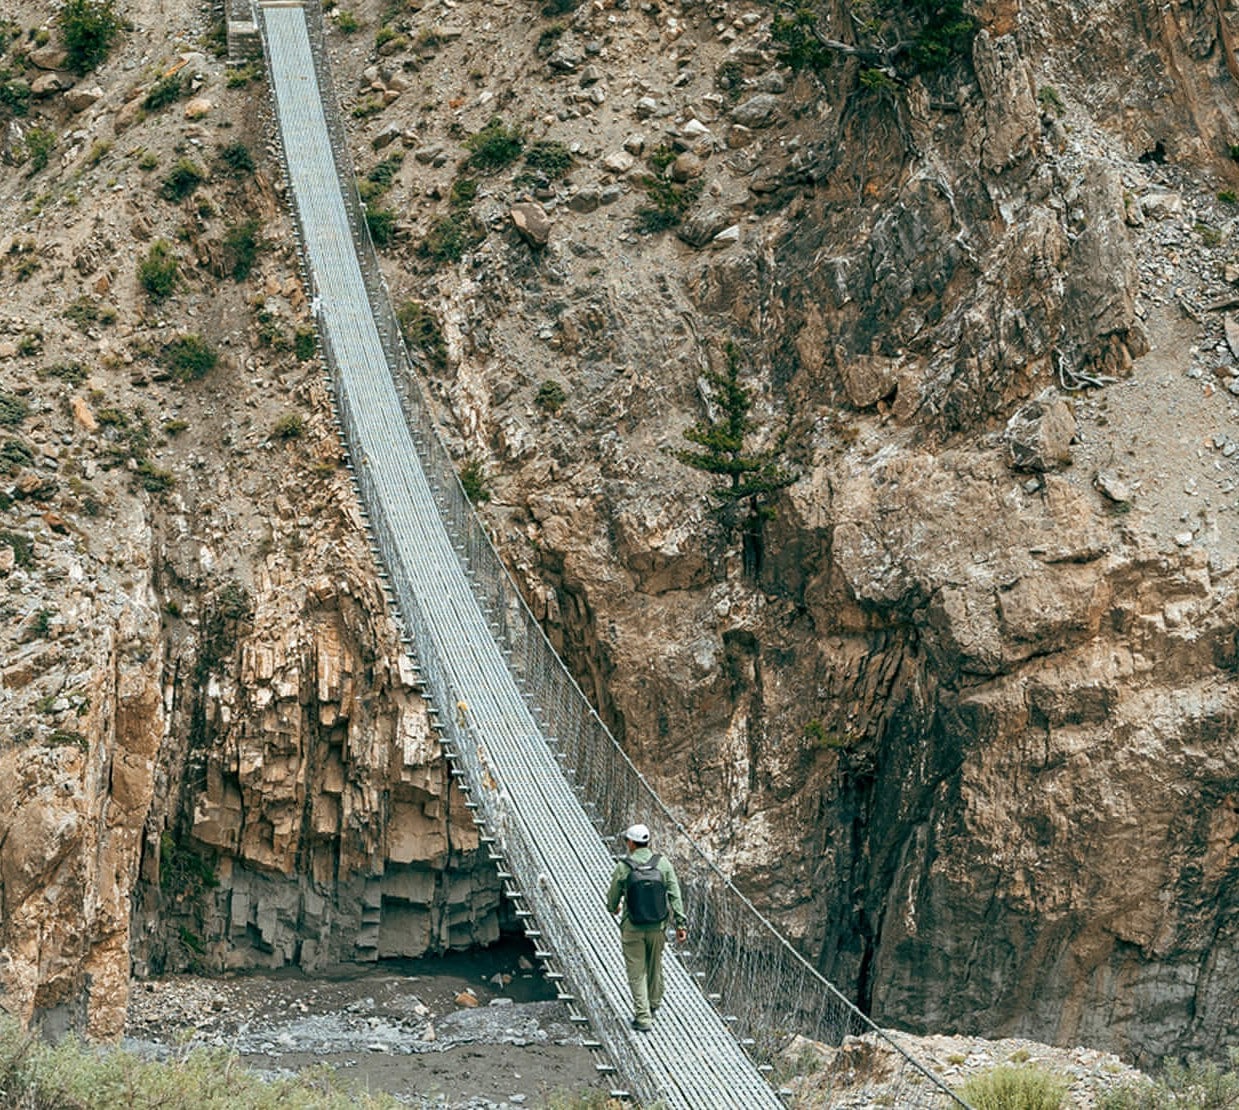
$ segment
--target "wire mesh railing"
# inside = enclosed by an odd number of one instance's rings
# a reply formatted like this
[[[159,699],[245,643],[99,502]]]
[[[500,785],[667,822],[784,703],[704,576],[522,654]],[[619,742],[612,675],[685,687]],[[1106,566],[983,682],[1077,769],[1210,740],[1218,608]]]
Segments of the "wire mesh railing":
[[[340,108],[336,101],[317,0],[303,4],[333,163],[362,280],[405,421],[442,520],[475,599],[561,767],[603,839],[615,844],[617,832],[638,819],[651,827],[657,849],[674,861],[684,890],[691,946],[677,955],[706,997],[716,1001],[732,1032],[764,1071],[776,1070],[796,1034],[834,1047],[860,1036],[887,1050],[883,1066],[870,1076],[845,1067],[818,1075],[817,1086],[839,1087],[834,1105],[966,1106],[893,1032],[882,1030],[817,971],[708,857],[612,736],[552,646],[503,563],[464,490],[405,345],[365,219]],[[400,538],[391,525],[363,458],[354,471],[378,552],[388,572],[391,590],[432,700],[440,707],[440,726],[464,764],[482,812],[478,822],[500,832],[514,870],[521,874],[538,919],[548,921],[560,950],[579,947],[580,939],[565,935],[554,902],[554,882],[536,873],[543,863],[528,842],[531,834],[514,827],[485,759],[485,739],[449,710],[460,700],[449,665],[425,621]],[[345,440],[356,443],[354,400],[341,379],[329,328],[319,328]],[[305,279],[317,315],[319,283],[307,262]],[[299,238],[304,242],[303,213],[293,204]],[[607,1045],[622,1062],[627,1051],[621,1042]]]

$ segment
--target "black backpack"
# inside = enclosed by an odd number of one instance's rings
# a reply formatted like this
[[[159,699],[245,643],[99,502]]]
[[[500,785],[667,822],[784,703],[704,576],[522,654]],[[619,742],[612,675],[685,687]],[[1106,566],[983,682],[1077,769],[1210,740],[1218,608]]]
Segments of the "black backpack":
[[[624,859],[630,870],[626,888],[626,903],[629,921],[636,925],[650,925],[662,922],[668,915],[667,888],[664,878],[658,867],[660,857],[654,853],[646,863],[639,863],[629,856]]]

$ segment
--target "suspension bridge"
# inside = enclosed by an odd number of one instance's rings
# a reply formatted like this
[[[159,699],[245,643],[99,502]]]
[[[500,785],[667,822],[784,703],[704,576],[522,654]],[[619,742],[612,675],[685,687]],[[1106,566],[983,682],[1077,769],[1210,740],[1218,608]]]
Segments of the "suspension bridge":
[[[437,431],[398,327],[366,225],[329,69],[318,0],[267,0],[252,11],[260,35],[304,270],[340,428],[373,547],[455,779],[543,967],[600,1061],[615,1094],[677,1110],[753,1109],[783,1105],[772,1078],[779,1055],[796,1033],[833,1045],[864,1036],[887,1050],[881,1073],[867,1080],[852,1068],[821,1076],[823,1089],[837,1081],[848,1106],[942,1107],[964,1105],[924,1066],[851,1004],[789,945],[696,846],[615,742],[546,640],[472,510]],[[603,903],[614,859],[607,840],[637,819],[652,827],[656,848],[676,862],[689,915],[689,943],[665,964],[666,994],[654,1030],[644,1034],[628,1027],[631,1005],[616,925]]]

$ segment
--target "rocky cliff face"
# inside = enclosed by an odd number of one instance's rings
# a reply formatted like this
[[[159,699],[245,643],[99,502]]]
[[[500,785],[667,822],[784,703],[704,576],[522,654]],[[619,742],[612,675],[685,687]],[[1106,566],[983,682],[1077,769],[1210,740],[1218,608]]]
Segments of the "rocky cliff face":
[[[723,863],[842,986],[890,1023],[1091,1044],[1147,1060],[1229,1042],[1238,830],[1235,744],[1236,374],[1234,13],[1206,4],[979,3],[968,53],[937,73],[889,72],[846,50],[815,76],[783,66],[767,9],[743,4],[547,7],[499,1],[396,11],[365,3],[331,18],[333,59],[369,204],[395,218],[383,259],[456,453],[481,468],[487,519],[530,599],[617,736]],[[5,715],[30,734],[2,754],[32,787],[0,814],[4,882],[5,1000],[26,1014],[74,997],[103,964],[119,992],[125,901],[134,888],[137,966],[320,963],[486,939],[496,928],[494,888],[452,803],[369,568],[312,370],[288,348],[305,311],[289,250],[273,250],[241,285],[227,281],[230,227],[256,211],[270,240],[288,239],[269,165],[240,185],[217,165],[197,200],[148,203],[178,156],[261,135],[240,90],[206,54],[187,62],[207,107],[139,111],[142,93],[173,60],[135,62],[153,42],[200,46],[202,28],[169,24],[144,7],[118,58],[85,108],[55,88],[31,102],[34,118],[77,128],[48,169],[6,168],[8,197],[36,183],[50,195],[3,244],[5,290],[21,315],[6,322],[0,385],[27,407],[13,431],[7,578],[16,633],[5,632]],[[721,365],[726,339],[744,353],[754,447],[778,447],[799,478],[779,496],[757,560],[710,512],[710,479],[670,459],[686,428],[720,410],[704,371]],[[89,469],[121,435],[99,410],[141,402],[189,427],[146,456],[176,477],[172,492],[133,494],[123,471]],[[148,370],[171,327],[218,336],[225,362],[203,382],[176,383]],[[186,285],[157,307],[133,286],[132,267],[159,235],[182,244]],[[519,128],[525,155],[497,167],[479,157],[484,127]],[[825,3],[816,15],[823,37],[857,44],[851,6]],[[89,636],[64,621],[77,581],[93,591]],[[79,331],[64,313],[77,296],[120,317]],[[75,572],[58,519],[91,551],[112,550]],[[125,202],[67,217],[114,180]],[[107,528],[84,521],[88,498],[108,500]],[[117,628],[144,623],[140,664]],[[76,359],[92,377],[76,384],[49,369]],[[299,436],[274,432],[291,408],[307,420]],[[63,707],[40,715],[59,665]],[[143,171],[140,148],[165,160]]]

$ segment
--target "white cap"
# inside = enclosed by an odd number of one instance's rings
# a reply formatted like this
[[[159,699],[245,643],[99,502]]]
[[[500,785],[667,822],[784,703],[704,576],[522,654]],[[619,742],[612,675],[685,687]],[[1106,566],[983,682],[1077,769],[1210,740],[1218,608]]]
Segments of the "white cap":
[[[633,824],[625,831],[624,835],[627,840],[639,845],[644,845],[649,843],[650,837],[650,831],[646,825],[642,824]]]

